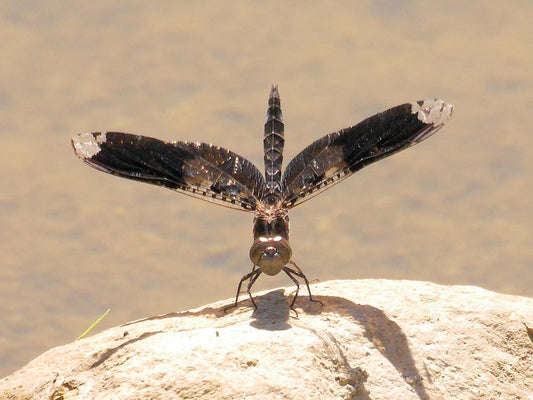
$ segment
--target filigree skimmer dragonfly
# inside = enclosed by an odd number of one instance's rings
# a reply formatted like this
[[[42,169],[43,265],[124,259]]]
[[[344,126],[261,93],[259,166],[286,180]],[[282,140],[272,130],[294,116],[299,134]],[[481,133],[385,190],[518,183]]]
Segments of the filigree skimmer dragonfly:
[[[251,294],[251,288],[261,274],[275,275],[283,270],[296,285],[296,291],[290,306],[293,311],[299,288],[298,277],[304,280],[311,301],[315,301],[311,294],[307,277],[293,260],[289,239],[289,210],[345,179],[363,167],[427,139],[441,128],[452,115],[453,107],[440,100],[426,100],[400,105],[368,118],[358,124],[327,135],[310,144],[290,161],[282,174],[284,139],[284,126],[278,89],[272,86],[268,102],[268,107],[263,139],[265,174],[244,157],[224,148],[205,143],[182,141],[168,142],[145,136],[116,132],[94,132],[74,136],[71,141],[75,152],[82,161],[98,170],[118,176],[161,186],[204,200],[235,209],[253,213],[253,242],[249,253],[253,269],[241,278],[233,307],[237,305],[242,284],[248,280],[247,292],[255,308],[256,304]]]

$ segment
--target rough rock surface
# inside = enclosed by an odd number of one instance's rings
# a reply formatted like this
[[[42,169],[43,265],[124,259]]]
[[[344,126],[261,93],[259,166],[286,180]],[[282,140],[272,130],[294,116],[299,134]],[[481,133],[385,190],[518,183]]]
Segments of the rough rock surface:
[[[291,298],[294,288],[280,289],[256,294],[258,309],[253,315],[249,299],[240,301],[238,308],[226,314],[222,310],[230,301],[222,301],[194,310],[151,317],[131,322],[46,352],[18,371],[0,381],[0,399],[219,399],[533,399],[533,299],[499,294],[474,287],[444,286],[422,282],[375,280],[333,281],[312,285],[313,294],[325,305],[311,303],[303,292],[297,302],[299,317],[290,312],[284,292]]]

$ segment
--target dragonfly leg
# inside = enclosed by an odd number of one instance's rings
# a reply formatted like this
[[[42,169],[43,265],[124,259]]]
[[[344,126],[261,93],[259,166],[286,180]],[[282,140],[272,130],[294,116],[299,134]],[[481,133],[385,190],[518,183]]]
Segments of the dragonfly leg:
[[[290,272],[303,279],[305,283],[308,290],[309,296],[310,301],[319,303],[322,307],[323,306],[325,305],[319,300],[314,299],[312,296],[310,289],[309,282],[307,278],[298,265],[293,261],[289,262],[296,268],[294,269],[285,266],[284,271],[286,267]]]
[[[256,274],[252,276],[250,278],[249,284],[248,282],[247,292],[253,305],[254,305],[255,310],[257,310],[257,306],[251,294],[251,289],[253,285],[257,279],[261,274],[261,270],[255,270],[255,264],[252,270],[252,273]]]
[[[261,272],[258,268],[256,271],[255,265],[254,265],[251,272],[243,276],[240,281],[238,285],[234,304],[231,305],[224,308],[224,312],[226,312],[231,308],[233,308],[237,306],[239,296],[243,282],[250,280],[247,291],[251,299],[250,290],[251,287]],[[252,298],[252,303],[254,306],[256,310],[258,308],[257,307],[253,299]]]
[[[296,287],[296,292],[290,305],[290,309],[295,312],[296,316],[297,318],[298,316],[298,312],[294,309],[294,305],[298,295],[299,289],[299,285],[298,280],[291,274],[293,273],[297,274],[298,272],[288,267],[283,267],[283,271],[289,276],[291,280],[295,283]]]

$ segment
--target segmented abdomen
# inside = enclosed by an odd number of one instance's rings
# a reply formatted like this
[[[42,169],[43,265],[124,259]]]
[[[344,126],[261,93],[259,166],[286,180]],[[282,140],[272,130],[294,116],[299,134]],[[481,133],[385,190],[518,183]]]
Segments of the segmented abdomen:
[[[266,189],[263,199],[266,205],[275,205],[280,201],[282,196],[281,187],[281,170],[283,158],[284,138],[284,127],[282,114],[279,94],[277,86],[272,86],[271,92],[269,98],[269,106],[267,112],[267,116],[264,133],[264,154]]]

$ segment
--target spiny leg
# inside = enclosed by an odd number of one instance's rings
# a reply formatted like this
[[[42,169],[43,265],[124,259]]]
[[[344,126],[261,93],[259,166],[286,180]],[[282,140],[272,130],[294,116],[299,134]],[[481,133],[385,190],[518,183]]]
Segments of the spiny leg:
[[[295,277],[291,274],[293,273],[297,274],[297,271],[295,271],[288,267],[283,267],[283,270],[290,278],[295,284],[296,288],[296,292],[290,305],[290,309],[294,311],[295,312],[297,317],[298,317],[298,312],[294,309],[294,305],[298,295],[299,289],[299,283]]]
[[[298,265],[292,261],[289,263],[291,264],[296,268],[294,269],[287,267],[283,268],[285,269],[286,268],[299,277],[300,277],[305,280],[304,281],[308,290],[310,302],[316,302],[324,306],[324,304],[319,300],[314,299],[312,296],[310,289],[309,282],[307,278]]]
[[[253,285],[258,278],[261,274],[261,270],[255,270],[255,264],[252,271],[252,272],[256,273],[256,275],[251,277],[249,283],[248,282],[247,292],[253,305],[254,305],[255,310],[257,310],[257,306],[251,294],[251,289]]]
[[[238,303],[238,299],[241,289],[243,282],[249,279],[254,281],[255,283],[255,281],[261,272],[262,271],[258,269],[256,270],[254,265],[251,272],[243,276],[240,281],[237,289],[235,301],[233,305],[228,306],[224,308],[224,312],[227,312],[228,309],[236,307]],[[253,303],[256,309],[257,309],[257,307],[252,298],[252,303]],[[249,295],[250,293],[250,286],[249,284],[248,293]]]

